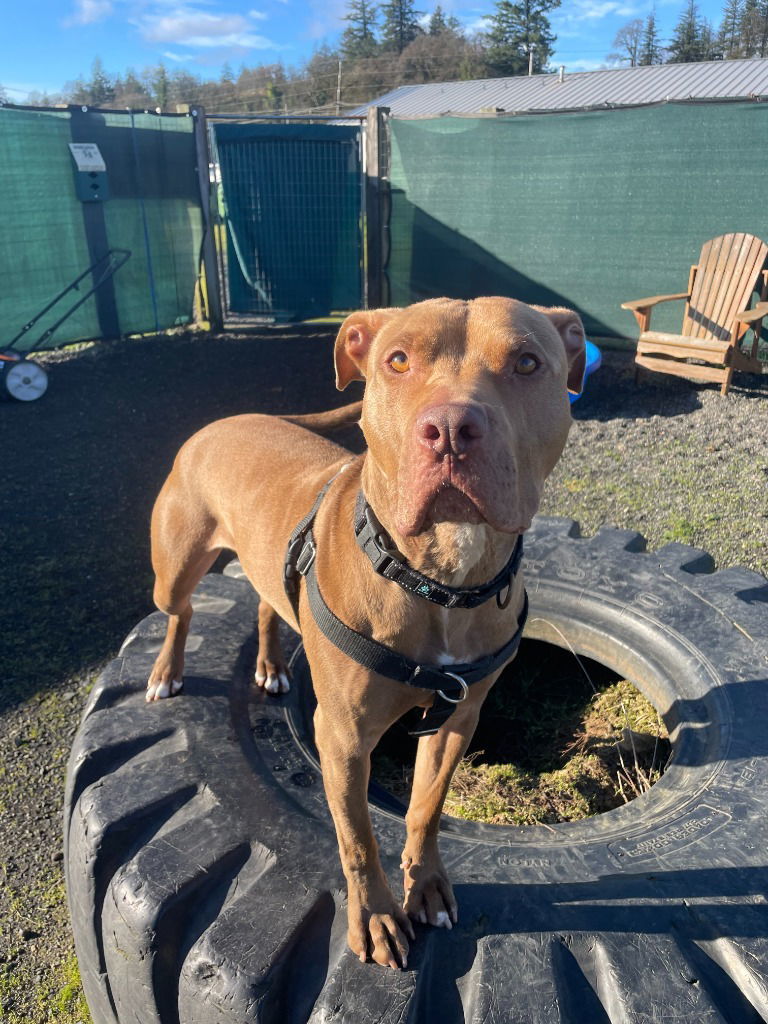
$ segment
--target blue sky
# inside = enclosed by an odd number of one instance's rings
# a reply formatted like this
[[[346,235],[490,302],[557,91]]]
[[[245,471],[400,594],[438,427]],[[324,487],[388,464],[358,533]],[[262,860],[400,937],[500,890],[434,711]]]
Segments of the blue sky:
[[[109,72],[120,72],[130,66],[137,70],[162,62],[170,69],[179,67],[204,77],[216,77],[225,62],[237,69],[243,63],[249,66],[279,60],[288,65],[299,65],[321,43],[335,43],[344,26],[340,19],[347,9],[345,0],[105,0],[18,0],[5,4],[3,42],[0,51],[0,82],[12,102],[24,102],[30,90],[54,92],[79,75],[87,77],[94,57],[99,56]],[[574,71],[604,67],[617,30],[632,18],[644,18],[651,8],[652,0],[566,0],[550,19],[558,38],[553,63]],[[483,27],[482,16],[494,10],[493,0],[442,0],[442,6],[472,31]],[[659,0],[655,3],[662,40],[670,37],[685,0]],[[722,0],[700,0],[699,10],[717,26],[721,18]],[[434,0],[417,1],[417,8],[427,14],[434,8]]]

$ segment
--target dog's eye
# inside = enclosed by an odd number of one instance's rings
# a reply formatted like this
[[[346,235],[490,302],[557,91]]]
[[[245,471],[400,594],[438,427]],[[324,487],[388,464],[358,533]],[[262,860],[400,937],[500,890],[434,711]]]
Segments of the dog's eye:
[[[529,354],[522,354],[518,360],[515,367],[515,372],[524,375],[530,375],[539,367],[540,363],[538,359],[534,356]]]
[[[401,351],[397,351],[389,358],[389,364],[393,370],[399,373],[405,373],[410,367],[409,359],[406,353]]]

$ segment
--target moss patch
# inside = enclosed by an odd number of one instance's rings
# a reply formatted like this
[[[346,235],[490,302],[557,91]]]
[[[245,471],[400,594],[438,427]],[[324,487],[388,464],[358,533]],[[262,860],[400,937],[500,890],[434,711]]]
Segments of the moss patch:
[[[666,729],[656,709],[632,684],[593,662],[576,660],[572,655],[546,644],[526,640],[516,663],[499,681],[487,699],[470,752],[457,768],[445,805],[445,813],[470,820],[494,824],[528,825],[575,821],[618,807],[646,791],[660,776],[671,751]],[[374,778],[385,788],[407,802],[412,780],[414,745],[402,742],[406,726],[399,725],[387,736],[374,755]]]

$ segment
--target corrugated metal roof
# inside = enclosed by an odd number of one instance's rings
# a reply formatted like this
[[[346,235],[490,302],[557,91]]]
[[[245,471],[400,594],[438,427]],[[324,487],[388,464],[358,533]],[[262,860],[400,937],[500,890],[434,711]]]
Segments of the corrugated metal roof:
[[[561,82],[558,74],[550,74],[469,81],[402,86],[353,111],[363,115],[370,106],[388,106],[393,116],[404,117],[447,114],[471,114],[494,108],[510,113],[537,110],[568,110],[605,106],[621,106],[678,100],[748,99],[755,96],[768,96],[768,58],[608,69],[596,71],[566,73]]]

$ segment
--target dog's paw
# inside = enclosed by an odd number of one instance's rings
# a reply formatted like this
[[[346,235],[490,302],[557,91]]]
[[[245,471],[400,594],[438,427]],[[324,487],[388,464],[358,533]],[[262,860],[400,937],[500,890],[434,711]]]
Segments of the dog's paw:
[[[290,681],[286,665],[258,658],[254,677],[257,685],[271,695],[290,692]]]
[[[363,964],[370,960],[377,964],[395,969],[406,969],[409,949],[409,939],[415,938],[412,926],[406,914],[388,893],[377,899],[369,900],[367,905],[360,905],[351,897],[348,908],[348,944]]]
[[[161,681],[152,681],[151,678],[147,685],[146,696],[146,701],[151,702],[156,701],[177,695],[183,689],[183,680]]]
[[[403,906],[406,913],[414,920],[437,927],[451,929],[458,919],[456,902],[451,885],[443,871],[439,869],[432,869],[404,860],[401,866],[405,871],[404,882],[405,897]]]

